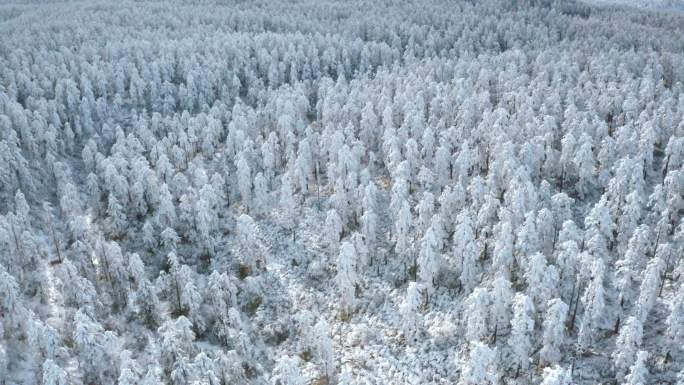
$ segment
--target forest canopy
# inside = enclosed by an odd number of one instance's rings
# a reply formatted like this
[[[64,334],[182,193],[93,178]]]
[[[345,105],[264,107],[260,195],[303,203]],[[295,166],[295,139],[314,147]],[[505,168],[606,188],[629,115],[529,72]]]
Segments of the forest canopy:
[[[0,1],[0,384],[84,385],[371,384],[684,384],[684,13],[551,0],[302,1]]]

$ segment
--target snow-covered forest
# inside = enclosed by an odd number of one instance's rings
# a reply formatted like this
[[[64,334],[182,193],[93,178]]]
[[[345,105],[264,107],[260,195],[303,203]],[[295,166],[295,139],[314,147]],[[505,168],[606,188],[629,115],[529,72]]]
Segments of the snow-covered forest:
[[[684,11],[684,0],[583,0],[583,1],[604,6],[611,5],[615,5],[628,6],[640,8],[646,8],[658,10],[675,10]]]
[[[684,13],[593,6],[572,0],[403,1],[399,0],[300,1],[0,1],[0,385],[301,385],[684,384]]]

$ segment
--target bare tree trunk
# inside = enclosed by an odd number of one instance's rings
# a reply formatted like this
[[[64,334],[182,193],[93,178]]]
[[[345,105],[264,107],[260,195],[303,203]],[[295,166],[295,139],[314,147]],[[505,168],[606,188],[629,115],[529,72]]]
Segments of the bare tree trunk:
[[[570,331],[574,330],[574,327],[577,313],[578,309],[579,302],[580,290],[579,291],[578,289],[577,294],[575,301],[575,306],[570,323],[569,328]]]
[[[51,235],[54,245],[58,259],[59,263],[63,263],[63,259],[61,255],[60,248],[59,240],[57,239],[50,213],[49,215],[48,213],[48,224],[50,228]]]
[[[9,220],[11,229],[15,244],[15,248],[17,252],[22,259],[22,261],[25,261],[26,259],[18,237],[17,234],[13,221],[11,219]]]

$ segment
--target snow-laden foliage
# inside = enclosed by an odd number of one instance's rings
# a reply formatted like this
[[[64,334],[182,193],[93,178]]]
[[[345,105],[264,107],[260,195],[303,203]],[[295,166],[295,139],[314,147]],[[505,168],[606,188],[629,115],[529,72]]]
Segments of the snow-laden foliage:
[[[0,384],[134,385],[512,384],[683,383],[684,379],[684,61],[684,16],[679,13],[546,0],[420,1],[103,1],[0,1]]]

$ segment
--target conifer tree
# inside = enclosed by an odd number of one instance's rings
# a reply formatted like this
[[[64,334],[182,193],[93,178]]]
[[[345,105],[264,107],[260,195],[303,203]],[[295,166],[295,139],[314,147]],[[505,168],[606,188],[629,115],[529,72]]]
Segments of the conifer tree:
[[[540,351],[540,362],[545,364],[554,365],[559,363],[562,357],[561,351],[565,338],[565,322],[569,307],[561,300],[557,298],[549,301],[543,323],[543,345]]]
[[[639,351],[636,355],[636,361],[630,368],[629,374],[626,376],[624,384],[627,385],[644,385],[648,383],[649,372],[646,366],[646,361],[648,357],[648,352],[644,351]]]
[[[420,314],[421,298],[420,288],[416,282],[410,282],[407,288],[406,296],[400,306],[399,310],[402,317],[402,324],[405,337],[410,341],[414,341],[417,340],[417,336],[422,327],[422,315]]]
[[[271,383],[274,385],[303,385],[304,381],[301,377],[298,365],[298,361],[296,357],[289,356],[285,355],[278,360],[274,369],[273,370],[273,374],[271,378]]]
[[[437,241],[433,230],[430,226],[421,240],[421,247],[417,263],[417,274],[425,290],[426,302],[435,290],[435,281],[439,267],[439,255],[437,249]]]
[[[335,279],[340,295],[340,308],[343,317],[348,317],[353,311],[355,304],[355,295],[358,278],[356,274],[356,265],[357,259],[356,252],[353,245],[346,241],[341,244],[339,255],[337,259],[337,273]]]
[[[582,318],[578,335],[578,345],[581,350],[588,349],[592,344],[596,334],[601,328],[605,327],[606,310],[604,281],[604,265],[602,259],[598,258],[593,261],[591,272],[591,280],[587,286],[582,297],[582,302],[584,306],[584,313]]]
[[[466,306],[464,315],[465,323],[465,336],[468,341],[473,342],[483,341],[489,336],[488,323],[488,317],[487,310],[490,304],[490,296],[486,289],[477,287],[469,296],[466,301]]]
[[[508,343],[513,355],[512,360],[513,366],[518,374],[522,370],[524,373],[529,367],[529,360],[532,347],[531,335],[534,329],[534,321],[532,317],[534,310],[534,306],[530,298],[523,294],[517,293],[513,300],[513,317],[511,321],[511,332]]]
[[[491,295],[491,307],[490,324],[493,325],[493,341],[495,342],[498,334],[500,334],[510,324],[511,314],[512,314],[511,305],[513,300],[514,292],[513,293],[511,282],[505,278],[501,273],[494,280],[492,284]]]
[[[498,383],[495,351],[491,349],[486,345],[480,342],[474,342],[471,347],[468,360],[462,366],[461,374],[458,385],[474,385],[478,384],[489,385],[493,385]]]
[[[569,370],[563,368],[559,366],[555,366],[551,368],[544,368],[543,376],[542,385],[572,385],[572,377]]]
[[[42,366],[42,385],[68,385],[68,380],[66,372],[62,369],[51,359],[46,359]]]
[[[682,346],[681,344],[684,342],[684,286],[680,286],[678,293],[677,293],[671,306],[671,311],[666,321],[668,328],[668,336],[670,337],[672,346],[676,349]]]

